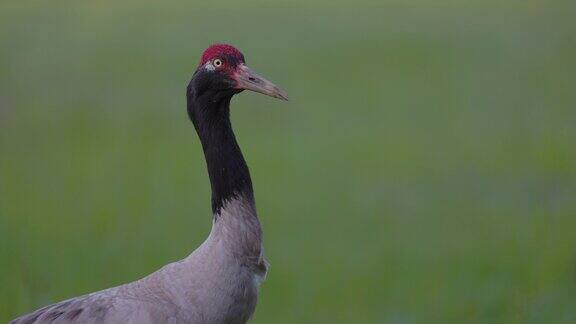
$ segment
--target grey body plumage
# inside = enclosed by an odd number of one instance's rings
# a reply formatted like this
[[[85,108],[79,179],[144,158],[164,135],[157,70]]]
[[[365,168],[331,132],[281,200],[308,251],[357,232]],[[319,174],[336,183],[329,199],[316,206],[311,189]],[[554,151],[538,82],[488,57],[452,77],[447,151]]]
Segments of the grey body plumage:
[[[267,264],[262,253],[261,240],[261,231],[253,202],[243,197],[239,197],[224,204],[219,216],[213,225],[212,231],[204,243],[183,260],[169,264],[148,276],[137,281],[98,292],[74,298],[43,308],[14,320],[11,324],[46,323],[245,323],[253,313],[256,305],[259,284],[266,274]]]

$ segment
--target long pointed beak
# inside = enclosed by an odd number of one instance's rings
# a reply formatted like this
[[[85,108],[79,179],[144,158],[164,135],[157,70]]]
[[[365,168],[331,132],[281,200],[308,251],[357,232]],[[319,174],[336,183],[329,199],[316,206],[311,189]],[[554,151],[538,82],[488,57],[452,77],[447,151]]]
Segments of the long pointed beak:
[[[264,78],[253,71],[245,65],[241,64],[237,69],[233,76],[236,83],[235,89],[244,89],[253,91],[257,92],[273,97],[284,100],[288,100],[287,93],[274,84],[270,81]]]

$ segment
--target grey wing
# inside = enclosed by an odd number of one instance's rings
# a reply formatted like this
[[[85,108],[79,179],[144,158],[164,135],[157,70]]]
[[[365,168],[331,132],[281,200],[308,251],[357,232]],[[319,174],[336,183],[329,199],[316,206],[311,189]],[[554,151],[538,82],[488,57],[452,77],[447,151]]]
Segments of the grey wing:
[[[67,300],[48,306],[42,308],[13,320],[9,324],[81,323],[180,323],[189,321],[180,316],[178,309],[160,302],[122,297],[104,291],[102,292],[78,297]]]
[[[110,305],[106,305],[105,299],[91,298],[89,294],[67,300],[41,308],[31,313],[22,316],[11,321],[10,324],[54,323],[63,323],[84,322],[88,323],[101,321]],[[80,317],[84,320],[79,321]]]

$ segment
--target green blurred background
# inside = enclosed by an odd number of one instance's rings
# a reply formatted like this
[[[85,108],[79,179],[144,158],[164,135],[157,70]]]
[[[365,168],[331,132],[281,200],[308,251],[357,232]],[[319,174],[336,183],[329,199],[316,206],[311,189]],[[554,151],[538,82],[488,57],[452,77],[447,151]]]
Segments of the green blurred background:
[[[253,176],[268,258],[272,266],[252,323],[575,323],[576,313],[576,6],[567,1],[326,1],[316,2],[204,1],[129,1],[13,1],[0,3],[0,322],[50,302],[134,280],[185,256],[205,239],[211,226],[210,191],[201,148],[185,111],[185,88],[203,49],[213,42],[229,42],[242,49],[250,66],[286,89],[292,100],[286,103],[247,92],[233,100],[233,123]]]

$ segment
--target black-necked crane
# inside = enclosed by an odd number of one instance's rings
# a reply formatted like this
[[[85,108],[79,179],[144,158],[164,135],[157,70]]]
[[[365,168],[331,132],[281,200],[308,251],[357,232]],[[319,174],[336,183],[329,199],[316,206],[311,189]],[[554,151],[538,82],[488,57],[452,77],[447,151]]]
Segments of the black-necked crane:
[[[144,278],[130,283],[56,303],[15,319],[12,323],[230,323],[246,323],[256,308],[260,281],[266,276],[267,264],[263,252],[261,227],[257,216],[250,173],[234,135],[229,117],[231,97],[246,89],[262,93],[276,98],[288,100],[285,92],[247,67],[243,56],[239,50],[228,44],[217,44],[209,47],[203,54],[200,63],[187,88],[187,110],[202,144],[211,185],[212,195],[213,226],[207,239],[195,250],[183,260],[169,264]]]

